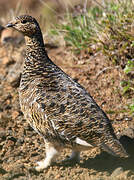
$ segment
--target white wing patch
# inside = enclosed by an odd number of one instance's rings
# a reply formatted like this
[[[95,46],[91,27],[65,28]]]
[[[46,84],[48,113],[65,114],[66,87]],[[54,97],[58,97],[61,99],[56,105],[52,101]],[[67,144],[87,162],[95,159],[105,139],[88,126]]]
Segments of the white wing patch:
[[[77,137],[75,140],[76,143],[83,146],[94,147],[92,145],[81,139]]]

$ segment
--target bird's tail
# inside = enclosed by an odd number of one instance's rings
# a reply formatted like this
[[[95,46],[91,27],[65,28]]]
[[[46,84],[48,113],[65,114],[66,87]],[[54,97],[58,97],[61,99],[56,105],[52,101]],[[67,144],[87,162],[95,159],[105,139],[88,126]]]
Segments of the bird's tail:
[[[114,156],[126,158],[129,157],[129,156],[126,151],[123,147],[121,143],[120,144],[119,140],[112,138],[112,140],[108,142],[105,142],[101,144],[102,149],[107,152]]]

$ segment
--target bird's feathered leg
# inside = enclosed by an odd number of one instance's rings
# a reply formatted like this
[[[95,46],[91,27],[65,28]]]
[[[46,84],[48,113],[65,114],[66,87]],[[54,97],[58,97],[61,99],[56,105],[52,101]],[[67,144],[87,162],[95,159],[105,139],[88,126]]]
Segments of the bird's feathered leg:
[[[56,149],[52,143],[45,141],[46,155],[45,159],[41,161],[37,162],[38,166],[37,165],[35,169],[38,171],[42,171],[41,170],[45,169],[51,165],[51,164],[55,159],[59,152],[60,151]]]

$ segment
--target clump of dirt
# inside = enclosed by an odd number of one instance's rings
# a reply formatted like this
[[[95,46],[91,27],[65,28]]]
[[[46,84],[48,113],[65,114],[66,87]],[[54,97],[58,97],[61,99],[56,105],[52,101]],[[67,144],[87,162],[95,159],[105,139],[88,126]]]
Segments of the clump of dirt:
[[[5,179],[12,180],[12,179],[21,180],[35,179],[44,180],[58,179],[65,180],[84,180],[127,179],[134,179],[134,166],[133,168],[134,156],[133,152],[134,146],[134,119],[127,112],[123,112],[127,104],[132,97],[132,94],[127,98],[123,97],[121,92],[120,81],[126,78],[126,76],[120,67],[115,67],[111,62],[106,60],[100,53],[92,55],[92,57],[87,54],[76,56],[63,47],[60,47],[51,49],[47,49],[50,58],[68,74],[85,87],[90,93],[101,107],[107,112],[116,132],[127,151],[130,155],[130,158],[124,159],[116,158],[104,152],[102,152],[98,149],[95,149],[81,153],[81,159],[79,164],[69,164],[61,163],[60,161],[70,154],[70,150],[65,149],[58,158],[57,162],[55,163],[49,168],[41,172],[36,172],[34,168],[36,164],[36,162],[44,158],[45,154],[45,148],[43,140],[29,125],[24,118],[19,106],[18,91],[21,73],[23,65],[25,50],[23,43],[16,48],[10,43],[0,46],[0,122],[0,179],[7,180]]]

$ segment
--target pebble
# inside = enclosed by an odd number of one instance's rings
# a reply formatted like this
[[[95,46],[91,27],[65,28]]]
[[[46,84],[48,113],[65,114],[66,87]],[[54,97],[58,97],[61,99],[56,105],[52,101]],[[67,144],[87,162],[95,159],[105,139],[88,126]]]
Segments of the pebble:
[[[132,121],[133,118],[131,117],[124,117],[124,120],[127,121]]]
[[[19,146],[23,144],[24,142],[24,138],[20,138],[17,140],[17,144],[15,145]]]
[[[2,174],[2,175],[7,173],[7,171],[0,166],[0,174]]]
[[[31,157],[37,156],[40,155],[36,152],[32,152],[34,153],[31,153]]]
[[[102,177],[98,177],[93,180],[106,180]]]
[[[123,168],[121,167],[116,168],[113,172],[112,171],[111,177],[115,177],[121,174],[122,172],[123,174]]]
[[[12,136],[8,136],[8,138],[7,139],[15,143],[16,143],[17,139],[16,138]]]
[[[56,179],[60,180],[58,179],[62,176],[59,174],[55,176],[55,180]]]
[[[6,140],[6,131],[2,130],[0,132],[0,137],[2,140]]]

